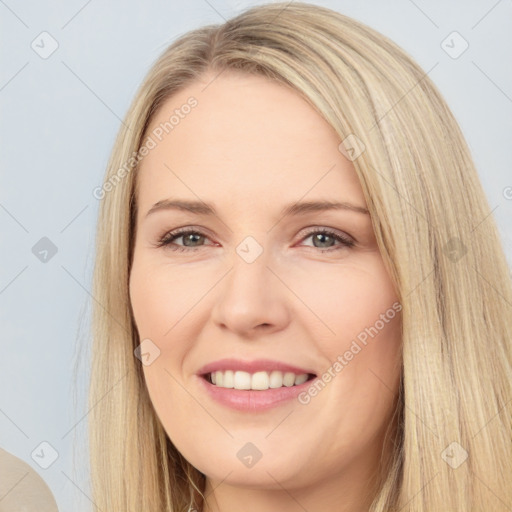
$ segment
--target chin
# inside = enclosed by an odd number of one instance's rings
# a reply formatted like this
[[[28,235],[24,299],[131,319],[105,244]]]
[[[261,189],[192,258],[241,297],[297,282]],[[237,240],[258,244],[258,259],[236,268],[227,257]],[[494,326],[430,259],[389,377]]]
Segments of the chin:
[[[251,442],[243,443],[230,440],[229,446],[224,449],[211,451],[205,459],[205,452],[189,454],[181,452],[193,466],[213,481],[221,481],[225,484],[255,489],[268,488],[280,489],[282,485],[287,488],[298,485],[307,485],[313,474],[304,457],[297,461],[298,450],[290,450],[288,454],[280,451],[278,447],[268,447],[259,451]]]

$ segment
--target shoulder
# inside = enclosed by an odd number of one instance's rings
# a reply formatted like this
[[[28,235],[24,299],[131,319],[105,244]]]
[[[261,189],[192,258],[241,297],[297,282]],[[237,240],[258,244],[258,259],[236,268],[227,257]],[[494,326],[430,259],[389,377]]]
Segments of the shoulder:
[[[0,512],[30,512],[34,511],[43,512],[58,512],[56,501],[50,489],[41,476],[27,463],[3,449],[0,447],[0,496],[4,497],[0,500]]]

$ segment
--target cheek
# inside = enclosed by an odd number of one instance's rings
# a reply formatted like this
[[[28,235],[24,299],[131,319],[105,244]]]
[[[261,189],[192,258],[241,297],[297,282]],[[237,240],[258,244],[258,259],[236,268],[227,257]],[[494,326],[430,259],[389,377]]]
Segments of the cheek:
[[[151,401],[156,412],[170,437],[174,437],[176,428],[187,418],[197,416],[198,412],[197,408],[182,384],[184,380],[184,363],[191,346],[187,341],[197,335],[195,322],[190,322],[190,316],[195,312],[194,307],[208,289],[208,276],[196,276],[193,280],[190,274],[169,266],[147,261],[142,257],[134,261],[130,276],[130,298],[134,317],[140,340],[150,340],[148,351],[153,353],[151,363],[142,366],[144,377]]]
[[[327,265],[309,266],[306,278],[288,276],[294,283],[294,291],[308,307],[313,314],[305,316],[315,322],[315,315],[324,325],[326,346],[341,350],[346,342],[359,337],[363,342],[365,337],[370,339],[367,329],[374,331],[371,326],[376,326],[378,331],[391,331],[392,321],[400,307],[395,290],[378,253],[362,255],[358,262],[345,265]]]
[[[148,337],[163,338],[170,335],[175,326],[187,315],[200,300],[211,285],[212,277],[200,272],[192,273],[183,271],[169,265],[141,261],[133,266],[130,277],[130,298],[137,327],[141,338]]]
[[[323,354],[325,362],[325,389],[320,385],[318,394],[324,397],[317,400],[316,390],[311,390],[311,396],[304,396],[304,403],[311,401],[316,414],[323,415],[324,399],[326,395],[336,411],[358,410],[358,418],[345,418],[341,411],[335,415],[337,421],[348,421],[344,428],[354,428],[354,434],[365,425],[375,430],[388,413],[398,389],[401,365],[401,307],[396,292],[379,255],[374,254],[357,264],[325,269],[319,268],[317,272],[312,272],[307,280],[299,280],[298,292],[330,331],[323,328],[321,336],[316,336],[317,349]],[[325,418],[326,423],[333,419]]]

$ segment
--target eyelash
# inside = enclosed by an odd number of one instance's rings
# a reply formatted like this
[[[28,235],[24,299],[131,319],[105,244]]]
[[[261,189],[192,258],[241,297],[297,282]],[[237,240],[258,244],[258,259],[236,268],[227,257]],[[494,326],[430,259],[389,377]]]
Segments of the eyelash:
[[[156,245],[157,248],[165,247],[173,251],[186,252],[195,251],[205,246],[192,247],[180,246],[172,243],[177,239],[186,235],[194,234],[206,237],[206,235],[198,230],[194,230],[189,228],[183,228],[170,232],[164,233],[164,235],[160,237]],[[342,244],[336,248],[335,246],[330,248],[324,249],[312,246],[308,246],[322,253],[334,251],[344,248],[352,248],[356,243],[347,237],[342,236],[328,229],[323,228],[319,228],[310,231],[304,236],[302,240],[318,233],[326,234]]]

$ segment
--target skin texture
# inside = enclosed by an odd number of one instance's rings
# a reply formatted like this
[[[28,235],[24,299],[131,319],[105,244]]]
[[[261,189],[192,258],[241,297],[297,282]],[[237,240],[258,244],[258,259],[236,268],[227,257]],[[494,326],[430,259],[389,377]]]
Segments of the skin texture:
[[[331,367],[364,329],[374,325],[398,299],[379,252],[369,215],[348,210],[317,211],[284,217],[280,213],[284,206],[301,201],[344,201],[365,208],[365,199],[353,165],[338,149],[341,139],[316,111],[293,90],[262,77],[225,72],[219,76],[207,75],[166,101],[153,118],[148,133],[165,121],[193,95],[199,104],[173,128],[143,160],[138,177],[136,240],[130,279],[130,297],[140,340],[149,339],[161,350],[159,356],[143,370],[153,406],[171,440],[186,458],[207,477],[205,510],[282,511],[368,511],[375,474],[382,457],[384,433],[390,422],[400,378],[400,313],[393,316],[342,369],[306,406],[294,399],[262,412],[239,412],[213,401],[204,391],[197,372],[205,364],[227,357],[249,360],[265,358],[313,369],[318,377]],[[169,198],[211,202],[218,214],[211,216],[164,208],[147,215],[154,203]],[[188,245],[183,252],[156,246],[161,236],[180,227],[191,227],[206,236],[175,238],[174,247]],[[235,251],[247,236],[252,236],[264,251],[250,264]],[[249,441],[263,454],[260,460],[248,469],[236,454]],[[312,228],[326,228],[355,241],[351,248],[331,238],[311,235]]]

